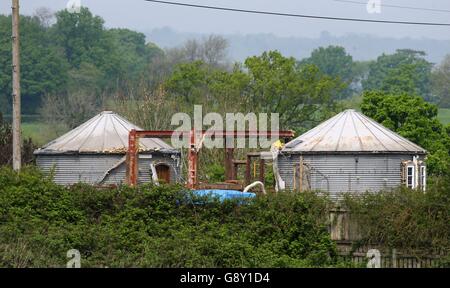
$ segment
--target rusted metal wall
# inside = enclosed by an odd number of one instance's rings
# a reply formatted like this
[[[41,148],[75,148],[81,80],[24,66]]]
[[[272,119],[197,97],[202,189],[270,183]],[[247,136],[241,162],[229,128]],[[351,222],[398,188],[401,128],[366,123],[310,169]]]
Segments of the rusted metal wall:
[[[390,154],[317,154],[310,155],[286,154],[281,154],[278,159],[279,170],[282,178],[286,183],[286,189],[294,190],[298,190],[300,185],[299,168],[295,172],[295,167],[298,167],[302,156],[304,165],[302,184],[302,189],[321,190],[329,192],[332,198],[339,198],[342,194],[347,192],[360,193],[368,191],[374,192],[399,186],[401,183],[401,163],[405,160],[412,160],[414,155]]]
[[[49,172],[54,168],[54,181],[59,184],[66,185],[74,184],[79,182],[102,185],[121,184],[126,182],[126,164],[124,161],[106,175],[106,172],[123,160],[124,155],[101,155],[97,154],[88,155],[82,154],[80,155],[38,155],[36,160],[39,167],[45,172]],[[163,163],[170,166],[171,176],[171,181],[178,182],[181,180],[179,155],[173,154],[155,154],[149,155],[141,154],[139,160],[139,172],[138,183],[145,183],[152,182],[150,163],[156,164]]]

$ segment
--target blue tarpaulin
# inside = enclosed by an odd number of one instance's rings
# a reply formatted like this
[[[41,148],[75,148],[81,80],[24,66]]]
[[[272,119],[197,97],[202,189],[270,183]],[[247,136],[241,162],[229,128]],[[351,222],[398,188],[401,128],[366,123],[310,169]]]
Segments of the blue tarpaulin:
[[[203,196],[207,196],[216,197],[221,201],[223,201],[227,199],[248,199],[256,197],[256,193],[245,192],[234,190],[224,190],[212,189],[210,190],[195,190],[193,191],[194,195],[202,197]]]

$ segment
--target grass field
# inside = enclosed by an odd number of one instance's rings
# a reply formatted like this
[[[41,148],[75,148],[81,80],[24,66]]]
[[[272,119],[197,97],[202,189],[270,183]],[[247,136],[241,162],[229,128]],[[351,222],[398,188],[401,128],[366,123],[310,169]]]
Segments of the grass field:
[[[32,138],[33,142],[39,146],[41,146],[56,138],[61,135],[65,131],[61,128],[57,129],[51,125],[40,122],[26,122],[22,124],[22,137],[25,139]]]
[[[441,108],[443,109],[439,109],[438,118],[443,124],[449,124],[450,122],[450,110],[448,107],[447,109]]]

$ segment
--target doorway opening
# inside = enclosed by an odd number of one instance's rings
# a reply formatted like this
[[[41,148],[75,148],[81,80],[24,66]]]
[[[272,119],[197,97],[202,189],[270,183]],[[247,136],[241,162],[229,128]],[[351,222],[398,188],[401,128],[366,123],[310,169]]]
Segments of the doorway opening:
[[[171,177],[170,172],[170,166],[166,164],[160,163],[155,166],[156,171],[159,182],[169,184],[170,182]]]

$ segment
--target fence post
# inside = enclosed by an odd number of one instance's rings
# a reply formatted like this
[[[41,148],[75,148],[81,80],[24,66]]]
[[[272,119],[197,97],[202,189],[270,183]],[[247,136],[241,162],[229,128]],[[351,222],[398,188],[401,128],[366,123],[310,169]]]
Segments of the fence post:
[[[397,268],[397,252],[395,248],[393,249],[392,250],[392,268]]]

